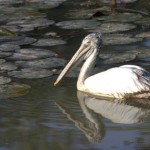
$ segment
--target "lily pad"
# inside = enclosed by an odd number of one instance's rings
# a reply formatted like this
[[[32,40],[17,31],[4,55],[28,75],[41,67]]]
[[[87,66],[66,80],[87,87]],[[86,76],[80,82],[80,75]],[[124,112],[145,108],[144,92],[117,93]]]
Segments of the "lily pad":
[[[100,26],[101,23],[99,21],[93,20],[72,20],[68,21],[64,21],[56,23],[56,26],[59,26],[60,28],[67,29],[93,29]]]
[[[24,19],[20,20],[15,20],[8,23],[6,24],[9,25],[16,25],[23,28],[31,28],[42,27],[46,27],[55,23],[54,22],[53,20],[49,20],[46,18],[40,18],[32,19],[34,18],[30,19],[26,19],[22,20]]]
[[[29,5],[31,5],[32,8],[41,9],[51,9],[57,7],[61,4],[67,0],[57,0],[53,1],[45,0],[47,1],[43,0],[27,0]]]
[[[66,44],[66,41],[65,41],[61,39],[40,39],[35,43],[31,45],[38,46],[52,46],[59,45]]]
[[[102,54],[102,52],[99,56],[101,59],[102,60],[98,63],[109,64],[124,63],[131,61],[137,58],[136,57],[137,55],[135,53],[123,52],[124,53],[119,53],[113,54],[115,53]]]
[[[49,50],[43,49],[31,48],[27,48],[25,49],[21,49],[17,51],[10,57],[7,59],[18,60],[30,60],[44,58],[50,57],[57,56],[57,54]]]
[[[8,72],[8,75],[16,78],[20,78],[31,79],[35,79],[48,77],[53,75],[52,71],[44,69],[40,69],[28,68],[24,68],[26,69],[22,69],[18,71],[14,71]]]
[[[6,22],[7,21],[9,17],[1,12],[0,13],[0,22]],[[0,7],[0,9],[1,9],[1,8]]]
[[[1,76],[0,77],[0,85],[6,84],[11,82],[11,79],[7,77]]]
[[[9,8],[8,10],[7,8],[5,13],[7,13],[10,17],[8,21],[8,24],[10,24],[18,20],[18,24],[22,19],[22,23],[28,20],[34,19],[32,20],[39,18],[45,18],[47,15],[44,13],[43,13],[36,11],[36,9],[28,7],[28,8],[24,6],[25,7],[16,7],[18,8],[11,7],[11,9]]]
[[[16,61],[16,65],[17,65],[24,68],[42,68],[46,69],[50,68],[63,67],[66,63],[66,61],[64,59],[51,57],[51,58],[42,59],[30,61]]]
[[[135,23],[141,25],[148,26],[149,28],[150,24],[150,17],[143,17],[145,18],[141,18],[141,19],[136,21]]]
[[[10,7],[6,6],[0,10],[6,15],[10,17],[8,19],[7,17],[7,22],[9,22],[23,19],[28,20],[33,19],[46,17],[46,14],[44,13],[38,12],[38,8],[35,7],[33,3],[32,7],[31,5],[29,6],[26,2],[25,6],[24,3],[21,7],[21,5],[18,7],[12,6]],[[10,2],[9,3],[10,5]]]
[[[119,1],[121,0],[116,0],[116,3],[132,3],[136,1],[138,0],[123,0]],[[101,0],[102,3],[113,3],[109,0]]]
[[[32,88],[28,85],[26,84],[16,83],[15,82],[8,84],[4,85],[0,85],[0,98],[7,98],[18,97],[26,95],[29,91],[30,88]]]
[[[10,30],[5,27],[2,27],[1,25],[0,30],[0,37],[12,37],[16,36],[16,33]]]
[[[10,52],[0,52],[0,58],[5,58],[11,56],[13,54]]]
[[[28,32],[34,30],[34,27],[30,26],[26,26],[24,27],[17,25],[7,25],[3,26],[10,30],[14,32],[18,32],[16,33],[21,32]]]
[[[9,43],[19,45],[27,45],[32,44],[37,41],[37,39],[29,37],[26,37],[22,38],[19,39],[18,37],[18,40],[13,41],[9,42]]]
[[[143,48],[136,50],[132,50],[136,52],[137,52],[137,59],[139,59],[150,58],[150,49],[146,48],[141,49]]]
[[[7,61],[4,59],[0,59],[0,64],[1,64]]]
[[[86,19],[84,18],[89,19],[92,17],[97,13],[99,12],[101,16],[103,16],[107,15],[111,13],[111,8],[106,6],[102,6],[104,7],[100,7],[95,9],[79,9],[81,10],[77,9],[72,10],[66,15],[70,18],[79,19],[79,18],[82,19]]]
[[[92,32],[100,32],[101,31],[103,33],[109,33],[116,32],[127,31],[133,29],[137,28],[136,27],[136,26],[131,24],[125,23],[103,23],[99,28],[99,29],[92,30]]]
[[[135,37],[146,38],[150,38],[150,31],[146,31],[148,32],[143,32],[136,35]]]
[[[9,52],[14,51],[20,49],[20,46],[18,45],[6,43],[1,45],[0,46],[0,51],[5,52]]]
[[[144,39],[140,38],[134,38],[130,36],[132,35],[122,34],[106,34],[108,35],[104,35],[103,42],[104,45],[118,45],[125,44],[129,44],[142,41]]]
[[[5,63],[0,64],[0,70],[3,71],[9,71],[16,70],[18,67],[14,64],[9,62],[5,62]]]
[[[125,22],[123,23],[128,22],[133,22],[134,23],[136,21],[140,20],[142,17],[142,15],[134,13],[112,13],[111,15],[107,16],[97,17],[97,20],[102,20],[102,18],[108,22],[108,21],[111,22],[123,22],[121,23]]]

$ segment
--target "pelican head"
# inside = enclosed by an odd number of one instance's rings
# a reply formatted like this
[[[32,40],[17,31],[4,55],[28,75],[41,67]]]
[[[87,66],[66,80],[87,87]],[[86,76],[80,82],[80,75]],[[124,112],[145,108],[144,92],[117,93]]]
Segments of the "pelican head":
[[[95,50],[98,50],[98,53],[102,44],[101,33],[92,33],[88,35],[84,38],[80,47],[72,58],[62,71],[60,75],[58,77],[54,84],[55,85],[57,85],[60,81],[71,68],[78,63],[79,63],[86,60],[92,55]]]

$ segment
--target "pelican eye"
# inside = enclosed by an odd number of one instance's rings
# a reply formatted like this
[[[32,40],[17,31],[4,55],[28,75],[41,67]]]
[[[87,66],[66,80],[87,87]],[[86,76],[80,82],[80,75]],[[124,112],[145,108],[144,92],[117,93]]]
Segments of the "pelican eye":
[[[85,43],[87,45],[91,44],[91,41],[90,40],[86,40]]]

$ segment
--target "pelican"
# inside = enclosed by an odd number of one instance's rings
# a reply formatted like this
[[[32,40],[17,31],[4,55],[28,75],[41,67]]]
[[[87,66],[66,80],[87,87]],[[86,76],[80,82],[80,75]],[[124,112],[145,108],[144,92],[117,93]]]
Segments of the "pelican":
[[[77,88],[78,90],[89,94],[95,96],[114,98],[126,99],[127,98],[149,98],[150,96],[150,73],[144,69],[138,66],[134,65],[124,65],[119,67],[115,67],[99,73],[91,76],[90,75],[94,67],[102,45],[102,38],[101,33],[91,33],[84,38],[80,47],[72,58],[62,71],[53,85],[57,85],[60,81],[70,69],[78,63],[84,61],[84,62],[81,68],[77,82]]]

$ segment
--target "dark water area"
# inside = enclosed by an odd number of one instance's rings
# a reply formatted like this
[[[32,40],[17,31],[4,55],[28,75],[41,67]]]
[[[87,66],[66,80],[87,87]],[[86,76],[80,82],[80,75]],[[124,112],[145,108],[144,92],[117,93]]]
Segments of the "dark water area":
[[[141,99],[129,100],[125,102],[114,100],[98,99],[77,91],[76,87],[77,75],[78,69],[70,74],[58,86],[54,86],[53,84],[61,70],[69,59],[70,59],[79,47],[83,38],[88,34],[94,32],[101,31],[103,35],[103,45],[102,50],[96,65],[95,72],[100,71],[116,66],[127,64],[132,64],[141,66],[150,71],[150,11],[150,4],[149,0],[141,0],[130,3],[124,3],[118,4],[118,8],[125,9],[123,12],[111,12],[111,3],[97,3],[97,1],[89,2],[83,0],[71,1],[55,0],[57,1],[31,1],[6,1],[0,0],[0,150],[51,150],[67,150],[71,149],[92,150],[150,150],[150,100]],[[105,10],[97,10],[97,8],[101,8],[105,6]],[[57,59],[51,65],[52,58]],[[94,14],[102,14],[95,17]],[[39,41],[47,38],[47,41]],[[19,39],[21,35],[23,40]],[[24,39],[28,37],[33,39]]]

